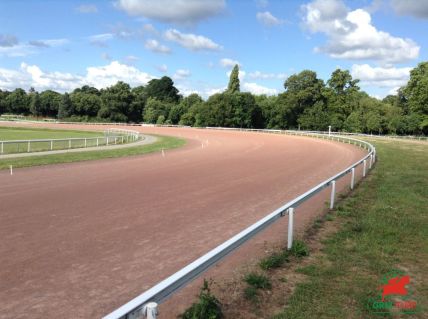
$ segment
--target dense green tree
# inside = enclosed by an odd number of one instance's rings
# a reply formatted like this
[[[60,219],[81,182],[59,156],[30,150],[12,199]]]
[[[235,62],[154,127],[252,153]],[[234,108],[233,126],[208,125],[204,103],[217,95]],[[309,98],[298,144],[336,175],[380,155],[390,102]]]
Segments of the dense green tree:
[[[41,114],[41,108],[40,97],[38,92],[33,92],[35,93],[31,93],[30,112],[35,116],[40,116]]]
[[[151,123],[155,124],[156,123],[160,124],[159,121],[163,124],[167,118],[172,106],[172,103],[167,102],[158,100],[155,98],[148,98],[147,102],[145,107],[143,116],[144,122]]]
[[[7,104],[6,99],[10,92],[6,91],[2,91],[0,88],[0,114],[6,113],[7,111]]]
[[[41,115],[51,117],[56,117],[58,113],[60,102],[61,104],[61,94],[57,92],[51,90],[47,90],[40,93],[40,111]]]
[[[98,94],[90,93],[86,93],[83,91],[75,91],[70,96],[73,106],[73,115],[83,116],[90,117],[95,117],[98,113],[101,108],[102,104],[102,99]]]
[[[230,93],[240,92],[240,88],[239,71],[239,66],[236,64],[232,70],[230,76],[228,85],[227,92]]]
[[[98,117],[111,121],[124,122],[128,122],[128,117],[130,106],[132,102],[132,95],[131,90],[129,84],[119,81],[114,85],[102,90],[101,91],[102,106],[98,112]]]
[[[154,79],[149,81],[145,89],[147,97],[155,98],[159,101],[172,102],[177,103],[182,97],[177,93],[179,93],[178,89],[174,85],[174,83],[171,78],[165,76],[160,79]]]
[[[27,94],[23,89],[19,88],[16,89],[6,96],[5,101],[4,100],[6,110],[8,113],[17,114],[29,114],[29,109],[30,99]]]
[[[64,95],[62,96],[58,111],[57,117],[60,119],[68,118],[69,117],[74,113],[74,109],[69,95],[68,93],[64,93]]]

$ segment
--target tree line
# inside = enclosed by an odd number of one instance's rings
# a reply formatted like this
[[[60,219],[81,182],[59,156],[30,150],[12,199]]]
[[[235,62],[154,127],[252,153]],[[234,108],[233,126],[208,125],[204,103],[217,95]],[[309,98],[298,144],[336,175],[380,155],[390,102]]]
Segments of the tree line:
[[[284,91],[276,96],[256,95],[240,91],[239,70],[237,64],[232,70],[227,89],[223,92],[212,95],[205,101],[197,94],[192,94],[186,97],[180,95],[171,78],[165,76],[159,79],[153,79],[147,85],[131,88],[129,84],[121,82],[101,90],[88,86],[84,86],[69,93],[62,94],[48,89],[40,93],[31,88],[29,93],[19,87],[12,92],[0,90],[0,114],[6,113],[56,118],[63,120],[78,121],[92,121],[169,124],[175,124],[195,126],[215,126],[249,128],[327,130],[329,125],[336,131],[384,134],[428,134],[428,62],[423,62],[411,71],[409,82],[394,95],[390,95],[381,100],[371,97],[358,86],[359,80],[353,79],[349,71],[336,69],[326,83],[317,77],[316,71],[306,70],[290,76],[284,83]]]

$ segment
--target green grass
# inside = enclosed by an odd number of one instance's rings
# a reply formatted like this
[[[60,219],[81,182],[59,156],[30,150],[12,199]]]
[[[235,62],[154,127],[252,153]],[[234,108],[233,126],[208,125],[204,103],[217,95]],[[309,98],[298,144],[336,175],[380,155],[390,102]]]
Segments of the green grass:
[[[339,223],[339,231],[330,236],[323,241],[324,247],[322,253],[316,256],[312,262],[297,271],[306,275],[306,280],[298,284],[285,309],[273,318],[288,318],[428,318],[428,283],[426,277],[428,273],[428,145],[395,141],[393,142],[373,141],[377,148],[378,160],[375,168],[351,196],[343,201],[335,213],[335,222]],[[382,277],[394,269],[398,269],[409,275],[411,279],[407,288],[413,292],[412,299],[417,300],[419,313],[410,315],[393,313],[375,314],[371,308],[369,301],[378,296]]]
[[[272,285],[270,279],[266,276],[262,274],[251,272],[244,277],[244,280],[248,285],[258,289],[271,289]]]
[[[157,141],[151,144],[123,148],[119,149],[99,150],[79,152],[45,155],[17,158],[4,159],[0,160],[0,169],[8,169],[10,164],[15,168],[62,163],[67,163],[81,161],[105,159],[106,158],[116,158],[120,157],[145,154],[158,151],[171,149],[180,147],[185,145],[186,141],[175,137],[157,136]]]
[[[264,270],[267,270],[281,267],[284,263],[288,262],[288,252],[286,251],[281,251],[279,252],[275,252],[268,256],[262,259],[259,263],[260,268]]]
[[[105,136],[103,132],[86,131],[66,130],[39,129],[31,128],[4,127],[0,127],[0,141],[9,140],[49,139],[81,138],[101,137]],[[4,154],[19,153],[27,152],[28,143],[14,143],[12,144],[4,144],[3,150]],[[50,150],[50,142],[31,142],[31,152],[40,151],[45,151]],[[69,147],[68,141],[55,141],[52,145],[54,150],[65,149]],[[71,143],[71,148],[84,147],[84,140],[76,140]],[[87,147],[96,146],[96,140],[87,140]],[[102,144],[106,141],[101,140],[98,141]]]

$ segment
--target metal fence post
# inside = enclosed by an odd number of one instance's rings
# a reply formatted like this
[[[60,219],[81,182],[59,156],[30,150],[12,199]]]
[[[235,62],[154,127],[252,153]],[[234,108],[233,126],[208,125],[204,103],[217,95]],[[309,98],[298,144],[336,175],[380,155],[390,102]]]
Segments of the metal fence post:
[[[84,146],[86,149],[87,145],[87,140],[85,137],[84,142]]]
[[[106,140],[106,145],[109,145],[109,138],[107,135]]]
[[[50,149],[52,152],[53,148],[53,140],[51,140],[50,143]]]
[[[96,141],[96,145],[98,148],[99,144],[99,138],[97,138]]]
[[[334,207],[335,195],[336,181],[333,180],[331,183],[331,190],[330,205],[330,209],[333,209]]]
[[[4,144],[2,141],[1,146],[1,154],[3,154],[4,150]]]
[[[373,156],[371,153],[370,158],[369,165],[369,169],[373,168],[372,167]]]
[[[367,166],[366,161],[365,159],[363,162],[363,177],[367,176],[366,175],[366,164]]]
[[[354,189],[355,175],[355,168],[352,168],[351,171],[351,185],[350,187],[352,191]]]
[[[30,142],[31,141],[28,141],[27,152],[30,152],[30,144],[31,146]]]
[[[288,210],[288,218],[289,216],[288,223],[288,232],[287,249],[289,250],[291,249],[293,242],[293,230],[294,212],[294,208],[292,207],[291,206]]]
[[[71,139],[69,139],[69,150],[71,147]]]

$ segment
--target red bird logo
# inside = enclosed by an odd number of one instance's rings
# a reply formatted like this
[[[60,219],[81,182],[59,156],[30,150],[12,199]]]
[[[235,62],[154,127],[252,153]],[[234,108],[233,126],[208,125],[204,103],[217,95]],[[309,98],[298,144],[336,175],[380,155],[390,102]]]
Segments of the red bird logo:
[[[390,279],[387,284],[384,285],[379,287],[378,290],[382,290],[382,301],[384,301],[385,296],[392,295],[407,295],[408,291],[405,287],[410,281],[410,276],[408,275],[406,276],[401,276],[403,277],[398,276]]]

